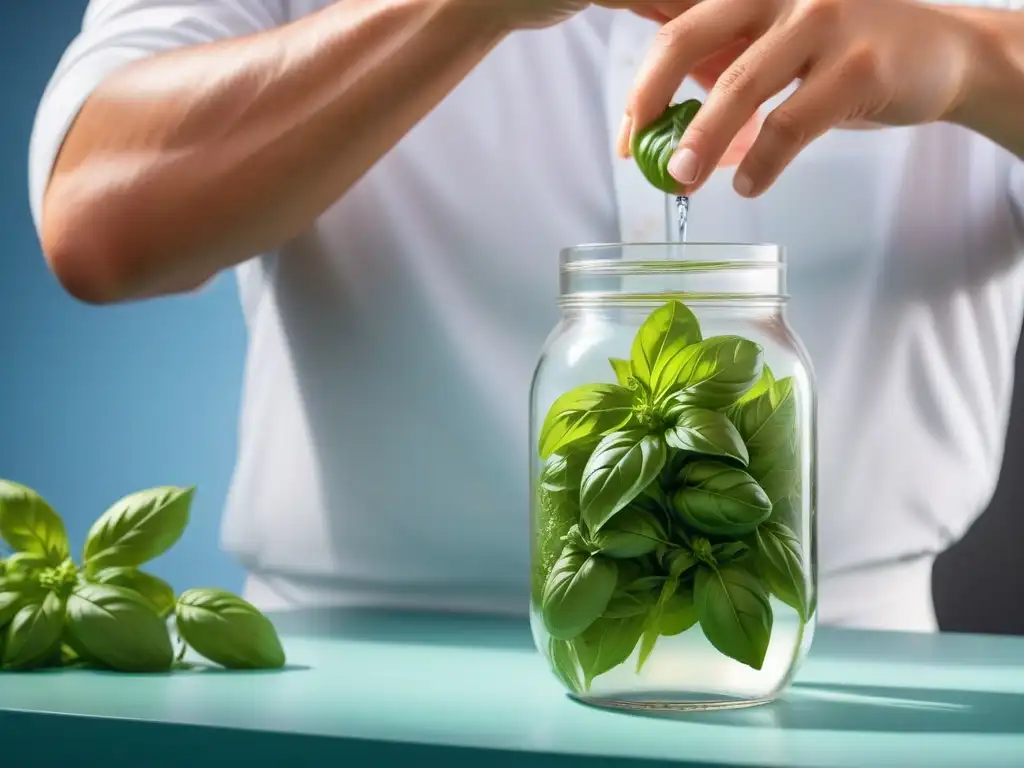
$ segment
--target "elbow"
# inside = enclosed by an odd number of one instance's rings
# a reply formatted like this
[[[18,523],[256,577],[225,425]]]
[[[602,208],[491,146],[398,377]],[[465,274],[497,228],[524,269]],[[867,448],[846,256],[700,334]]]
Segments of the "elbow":
[[[85,304],[96,306],[114,305],[167,295],[192,292],[202,287],[211,276],[204,275],[202,279],[178,278],[162,274],[158,263],[127,229],[117,224],[116,217],[103,216],[87,210],[78,215],[72,215],[70,209],[55,204],[47,206],[54,214],[45,216],[41,240],[44,257],[51,272],[63,290],[73,298]]]
[[[73,298],[83,303],[98,306],[117,304],[127,301],[133,292],[125,268],[127,260],[124,253],[108,245],[110,238],[95,223],[82,227],[68,226],[65,222],[48,222],[43,231],[42,244],[44,257],[50,270],[63,290]]]
[[[128,267],[130,260],[124,246],[125,236],[116,214],[93,195],[74,194],[74,186],[57,177],[53,180],[44,200],[41,233],[41,244],[44,258],[50,271],[66,293],[82,303],[99,306],[125,302],[133,291]]]

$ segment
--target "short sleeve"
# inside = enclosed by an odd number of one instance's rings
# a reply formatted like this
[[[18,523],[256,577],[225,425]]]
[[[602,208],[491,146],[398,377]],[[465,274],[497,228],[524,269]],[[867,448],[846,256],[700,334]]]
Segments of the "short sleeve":
[[[104,79],[119,68],[152,55],[179,48],[258,33],[286,22],[285,0],[91,0],[84,15],[81,31],[70,44],[57,65],[38,106],[29,146],[29,193],[32,216],[37,232],[41,231],[42,203],[55,161],[67,133],[85,102]]]

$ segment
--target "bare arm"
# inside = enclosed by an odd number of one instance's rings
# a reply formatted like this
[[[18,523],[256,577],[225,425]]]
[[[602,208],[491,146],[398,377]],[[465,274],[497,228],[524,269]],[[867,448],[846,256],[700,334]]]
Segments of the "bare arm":
[[[343,0],[295,23],[254,36],[177,50],[130,65],[106,79],[84,104],[60,151],[46,194],[42,222],[42,247],[52,271],[71,294],[89,303],[111,303],[191,290],[224,269],[277,246],[302,231],[447,95],[504,36],[506,28],[486,4],[456,0]]]
[[[951,119],[986,136],[1024,160],[1024,11],[1016,11],[960,7],[949,10],[965,22],[967,31],[974,41],[974,55],[969,60],[971,69],[967,76],[963,97]]]

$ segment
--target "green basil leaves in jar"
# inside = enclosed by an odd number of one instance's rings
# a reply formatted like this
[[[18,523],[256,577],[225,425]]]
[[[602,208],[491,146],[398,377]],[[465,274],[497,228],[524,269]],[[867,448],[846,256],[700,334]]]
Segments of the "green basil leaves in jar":
[[[532,623],[537,644],[560,681],[576,696],[602,705],[676,708],[728,706],[769,701],[782,691],[808,649],[814,627],[816,580],[813,558],[815,460],[813,375],[800,343],[786,324],[782,249],[773,246],[677,243],[589,246],[562,252],[562,319],[545,346],[531,392],[533,555]],[[660,152],[652,141],[638,148]]]

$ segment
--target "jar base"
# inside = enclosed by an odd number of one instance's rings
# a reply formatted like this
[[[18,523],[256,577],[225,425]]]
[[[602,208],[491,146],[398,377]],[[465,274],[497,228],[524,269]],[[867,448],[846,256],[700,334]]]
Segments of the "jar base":
[[[709,711],[754,707],[771,703],[777,699],[776,695],[754,699],[724,697],[719,695],[694,692],[648,693],[628,695],[610,695],[594,696],[569,694],[570,698],[584,705],[605,709],[641,713],[671,713]]]

